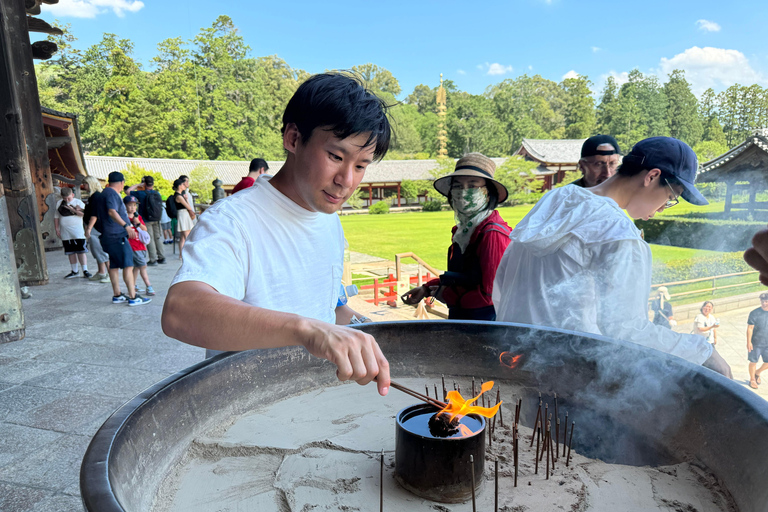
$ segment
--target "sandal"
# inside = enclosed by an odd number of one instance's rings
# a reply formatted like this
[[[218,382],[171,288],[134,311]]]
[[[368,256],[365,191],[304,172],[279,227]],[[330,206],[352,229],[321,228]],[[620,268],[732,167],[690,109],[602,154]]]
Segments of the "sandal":
[[[761,384],[761,380],[760,375],[756,373],[755,376],[755,381],[758,385]]]
[[[751,380],[749,386],[753,389],[758,389],[758,385],[756,381],[755,380]]]

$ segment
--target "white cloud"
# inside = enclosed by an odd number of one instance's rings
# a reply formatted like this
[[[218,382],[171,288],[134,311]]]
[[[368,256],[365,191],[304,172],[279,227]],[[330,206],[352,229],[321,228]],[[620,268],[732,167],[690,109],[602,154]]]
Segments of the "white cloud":
[[[463,69],[458,69],[457,72],[457,74],[462,75],[466,75],[466,71],[462,70]]]
[[[571,70],[562,76],[561,80],[563,80],[571,78],[578,78],[578,74],[575,70]]]
[[[601,75],[601,82],[604,83],[609,76],[614,78],[615,82],[619,87],[628,81],[628,72],[622,72],[618,73],[612,69],[608,74]]]
[[[718,32],[721,30],[721,26],[715,22],[703,19],[699,19],[696,23],[699,29],[705,32]]]
[[[746,85],[759,84],[764,86],[768,85],[768,77],[752,68],[746,56],[741,51],[709,47],[700,48],[695,46],[668,59],[662,57],[657,71],[661,80],[666,81],[667,75],[677,68],[685,71],[686,79],[691,83],[694,94],[698,95],[708,88],[712,87],[717,90],[726,88],[736,83]]]
[[[144,3],[139,0],[60,0],[59,4],[47,5],[45,11],[55,16],[62,17],[94,18],[98,15],[111,10],[119,17],[123,17],[127,11],[133,13],[140,11],[144,7]]]
[[[531,65],[529,65],[528,68],[529,71],[532,71],[533,70],[533,66]]]
[[[602,50],[600,47],[592,46],[591,49],[592,52],[595,53],[596,53]]]
[[[514,72],[513,71],[513,67],[510,65],[504,65],[497,63],[490,63],[486,62],[486,63],[478,65],[478,69],[485,71],[487,75],[502,75]]]

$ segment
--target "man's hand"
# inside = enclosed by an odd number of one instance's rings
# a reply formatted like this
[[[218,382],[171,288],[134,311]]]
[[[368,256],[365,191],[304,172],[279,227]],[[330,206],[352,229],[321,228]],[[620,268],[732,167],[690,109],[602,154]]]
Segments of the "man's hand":
[[[136,231],[128,224],[126,224],[125,227],[128,233],[129,240],[130,239],[137,239],[138,235]]]
[[[753,350],[753,345],[750,340],[749,342],[748,340],[747,347],[748,352],[752,352]]]
[[[763,285],[768,286],[768,230],[762,230],[755,235],[752,240],[753,247],[744,252],[744,260],[756,270],[760,272],[759,279]]]
[[[91,228],[87,226],[84,232],[86,240],[87,238],[88,240],[91,236]]]
[[[58,228],[54,231],[56,231],[57,238],[61,239],[61,232],[59,228]]]
[[[383,396],[387,394],[390,383],[389,364],[373,336],[358,330],[343,326],[339,326],[313,320],[309,320],[309,330],[303,343],[305,347],[312,355],[329,360],[337,366],[337,375],[340,381],[355,380],[358,384],[366,385],[376,378],[379,393]]]
[[[723,375],[731,380],[733,378],[730,366],[728,364],[717,351],[717,350],[713,348],[712,354],[703,364],[703,366]]]

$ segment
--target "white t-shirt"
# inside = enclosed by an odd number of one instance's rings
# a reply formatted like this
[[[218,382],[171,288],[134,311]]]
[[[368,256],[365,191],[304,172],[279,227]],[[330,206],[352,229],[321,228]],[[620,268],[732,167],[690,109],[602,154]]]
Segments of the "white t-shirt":
[[[713,326],[718,320],[711,314],[706,317],[703,313],[699,313],[694,320],[694,325],[693,334],[698,334],[704,336],[710,344],[713,340],[714,329],[703,331],[700,329],[707,327]]]
[[[78,215],[62,216],[59,212],[59,206],[64,202],[63,198],[56,203],[56,206],[54,216],[55,219],[59,219],[59,225],[61,233],[61,239],[64,240],[85,239],[83,217]],[[85,209],[85,205],[80,199],[74,198],[67,204],[73,207],[79,206],[81,209]]]
[[[647,313],[647,299],[650,291],[652,254],[649,246],[641,239],[639,231],[615,201],[573,184],[548,192],[515,228],[510,236],[511,241],[497,269],[492,295],[499,321],[539,325],[604,335],[612,338],[635,343],[675,355],[697,364],[703,363],[712,354],[712,347],[701,336],[678,333],[650,322]]]
[[[307,211],[273,187],[268,180],[260,179],[252,187],[218,201],[201,215],[184,246],[183,263],[172,282],[199,281],[207,283],[220,293],[258,307],[276,311],[287,312],[335,324],[335,312],[341,284],[345,238],[338,215]]]

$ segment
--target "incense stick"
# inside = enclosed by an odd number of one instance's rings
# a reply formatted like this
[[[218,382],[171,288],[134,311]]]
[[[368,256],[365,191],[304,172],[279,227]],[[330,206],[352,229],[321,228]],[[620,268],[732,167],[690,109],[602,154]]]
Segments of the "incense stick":
[[[536,425],[538,425],[538,423],[541,417],[541,404],[542,406],[541,399],[539,401],[539,405],[537,414],[536,419],[534,423],[534,430],[533,434],[531,438],[530,447],[534,446],[533,445],[534,439],[536,432]]]
[[[495,471],[494,475],[495,491],[494,508],[494,512],[498,512],[499,508],[499,483],[498,479],[499,467],[499,462],[497,458],[495,461]]]
[[[563,443],[563,452],[562,456],[565,457],[566,455],[566,445],[568,430],[568,413],[566,410],[564,426],[563,440],[562,445]]]
[[[518,453],[519,442],[518,427],[515,423],[513,430],[513,447],[514,469],[514,487],[517,487],[518,479],[518,462],[519,458]]]
[[[555,435],[555,452],[554,450],[555,459],[557,459],[559,454],[559,436],[560,418],[556,416]]]
[[[475,476],[474,463],[474,459],[473,455],[470,455],[471,474],[472,508],[473,512],[476,512],[476,507],[475,486]]]
[[[536,444],[535,461],[535,474],[538,474],[539,451],[540,445],[539,441],[538,440]],[[538,420],[536,426],[534,430],[538,432],[539,433],[539,437],[536,439],[540,439],[540,422]],[[536,437],[535,433],[533,437]]]
[[[393,381],[390,381],[391,388],[392,387],[421,400],[441,409],[448,407],[446,403],[436,400],[412,390]]]
[[[575,426],[575,422],[572,422],[572,428],[571,426],[570,436],[566,461],[566,467],[570,466],[569,465],[570,456],[571,448],[573,437],[573,433]]]
[[[384,467],[384,451],[382,448],[380,458],[380,512],[383,512],[384,508],[383,509],[383,504],[384,494],[383,489]]]
[[[503,418],[502,408],[500,407],[498,411],[499,418],[501,427],[504,427]],[[500,386],[497,390],[496,405],[497,405],[501,402],[500,391]]]
[[[547,424],[545,440],[546,450],[546,479],[549,480],[550,474],[549,475],[550,461],[551,443],[550,434],[551,434],[550,430],[550,426],[549,421]]]

